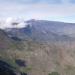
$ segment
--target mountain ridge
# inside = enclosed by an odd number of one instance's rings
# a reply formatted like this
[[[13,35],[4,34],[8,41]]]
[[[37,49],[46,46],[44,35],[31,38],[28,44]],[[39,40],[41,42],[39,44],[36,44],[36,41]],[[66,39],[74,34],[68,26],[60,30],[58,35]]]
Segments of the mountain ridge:
[[[24,40],[25,37],[28,38],[34,39],[38,41],[43,41],[41,40],[45,41],[46,39],[46,41],[53,40],[61,40],[66,41],[67,39],[71,40],[75,38],[75,34],[74,36],[75,32],[74,34],[75,29],[73,28],[75,28],[75,24],[69,23],[58,22],[52,21],[38,20],[31,19],[33,20],[29,20],[24,22],[26,26],[22,28],[9,28],[5,29],[5,33],[6,31],[8,35],[12,37],[17,37]]]

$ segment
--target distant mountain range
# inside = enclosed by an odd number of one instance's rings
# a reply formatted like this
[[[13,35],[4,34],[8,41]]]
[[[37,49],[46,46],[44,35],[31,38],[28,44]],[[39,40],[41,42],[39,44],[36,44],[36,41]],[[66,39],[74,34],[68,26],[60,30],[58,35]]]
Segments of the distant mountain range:
[[[71,41],[75,39],[75,24],[74,23],[70,23],[58,22],[52,21],[40,20],[30,19],[32,20],[24,21],[19,22],[21,21],[12,21],[9,23],[7,23],[11,25],[9,25],[8,26],[8,27],[4,28],[4,30],[8,35],[8,36],[12,37],[11,38],[24,40],[30,38],[36,41],[64,41],[71,40]],[[11,26],[10,28],[9,26]]]

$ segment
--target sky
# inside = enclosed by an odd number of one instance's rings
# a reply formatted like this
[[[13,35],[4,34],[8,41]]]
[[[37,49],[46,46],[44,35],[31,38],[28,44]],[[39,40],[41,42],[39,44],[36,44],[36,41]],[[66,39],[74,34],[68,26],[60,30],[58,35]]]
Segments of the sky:
[[[27,20],[31,19],[46,20],[55,21],[59,21],[68,22],[75,23],[75,0],[0,0],[0,19],[8,18],[12,18],[10,17],[15,18],[21,18]]]

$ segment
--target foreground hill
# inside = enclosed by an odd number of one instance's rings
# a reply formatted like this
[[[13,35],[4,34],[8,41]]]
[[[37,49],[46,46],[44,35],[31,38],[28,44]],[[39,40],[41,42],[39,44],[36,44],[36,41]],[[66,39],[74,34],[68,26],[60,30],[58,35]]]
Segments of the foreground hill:
[[[58,22],[44,21],[37,20],[39,21],[37,21],[33,20],[29,20],[31,21],[26,21],[28,25],[26,27],[22,28],[9,28],[2,30],[0,30],[0,59],[2,64],[2,61],[5,65],[8,64],[11,66],[12,66],[9,71],[12,69],[12,73],[14,71],[16,75],[75,75],[75,39],[74,30],[75,24]],[[1,68],[4,67],[6,66],[1,66]],[[13,75],[9,73],[8,75]]]

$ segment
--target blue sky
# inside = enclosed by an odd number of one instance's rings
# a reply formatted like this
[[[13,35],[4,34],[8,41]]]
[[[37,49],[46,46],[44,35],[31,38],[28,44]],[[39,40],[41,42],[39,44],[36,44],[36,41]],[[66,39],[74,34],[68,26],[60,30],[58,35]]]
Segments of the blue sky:
[[[18,17],[16,18],[20,17],[18,18],[24,18],[26,20],[35,18],[33,19],[36,19],[48,20],[57,21],[72,22],[74,22],[75,24],[75,0],[0,0],[0,18],[5,18],[14,17],[12,18]]]

